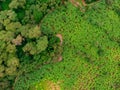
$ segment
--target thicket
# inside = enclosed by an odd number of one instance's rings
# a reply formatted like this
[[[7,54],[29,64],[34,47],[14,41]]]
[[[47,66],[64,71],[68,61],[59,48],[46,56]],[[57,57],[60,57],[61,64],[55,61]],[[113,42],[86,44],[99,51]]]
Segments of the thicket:
[[[11,90],[12,88],[13,83],[14,83],[18,76],[24,73],[30,72],[39,67],[47,62],[48,64],[58,51],[60,49],[56,49],[59,47],[59,38],[56,37],[54,33],[49,33],[41,29],[41,21],[44,17],[45,15],[49,13],[56,8],[61,5],[61,0],[0,0],[0,90]]]

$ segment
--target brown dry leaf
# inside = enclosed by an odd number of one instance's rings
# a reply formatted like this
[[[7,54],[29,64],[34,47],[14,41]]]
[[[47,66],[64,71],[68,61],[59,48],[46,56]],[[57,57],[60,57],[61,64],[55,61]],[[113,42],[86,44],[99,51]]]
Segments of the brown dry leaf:
[[[14,45],[21,45],[23,40],[23,37],[20,35],[19,35],[15,38],[17,39],[13,39],[12,42]]]

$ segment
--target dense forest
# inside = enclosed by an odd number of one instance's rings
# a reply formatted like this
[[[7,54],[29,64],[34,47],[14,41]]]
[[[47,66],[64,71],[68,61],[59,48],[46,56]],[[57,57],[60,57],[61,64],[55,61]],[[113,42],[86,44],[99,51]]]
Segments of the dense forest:
[[[0,0],[0,90],[119,90],[120,88],[120,0]]]

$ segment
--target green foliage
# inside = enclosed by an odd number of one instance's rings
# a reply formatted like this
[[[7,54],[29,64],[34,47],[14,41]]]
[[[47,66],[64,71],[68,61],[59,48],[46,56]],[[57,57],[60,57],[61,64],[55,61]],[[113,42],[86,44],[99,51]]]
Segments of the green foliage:
[[[42,0],[38,0],[36,1],[32,0],[28,1],[30,0],[26,0],[26,7],[25,16],[23,20],[22,19],[22,23],[40,23],[40,22],[44,16],[52,10],[58,7],[58,5],[62,4],[61,3],[61,0],[44,0],[46,1]],[[31,19],[33,20],[28,20]]]
[[[47,89],[43,86],[47,84],[44,80],[49,80],[55,82],[59,82],[61,89],[62,90],[93,90],[119,90],[120,86],[120,70],[119,66],[120,60],[120,24],[120,16],[116,12],[116,8],[118,8],[119,7],[118,0],[113,1],[111,7],[107,5],[106,6],[105,0],[101,1],[89,6],[86,8],[86,12],[80,12],[78,8],[74,7],[72,4],[68,3],[67,2],[66,6],[62,6],[56,10],[52,13],[48,14],[42,21],[41,24],[42,32],[44,32],[48,33],[47,30],[50,31],[54,30],[54,33],[60,33],[63,35],[64,41],[64,47],[63,49],[64,51],[62,55],[63,57],[63,61],[59,63],[46,65],[35,71],[30,73],[25,76],[21,76],[18,80],[18,81],[15,85],[15,89],[18,90],[23,88],[27,90],[29,87],[33,86],[37,86],[40,88],[44,88],[44,90],[46,90]],[[24,81],[28,81],[26,83],[22,82]]]
[[[51,10],[56,7],[61,3],[60,0],[48,0],[44,2],[40,0],[0,0],[0,90],[11,90],[12,88],[13,83],[17,81],[15,79],[24,73],[32,72],[37,66],[42,65],[43,65],[43,63],[49,62],[52,60],[51,52],[48,52],[47,49],[49,47],[49,43],[48,36],[49,38],[49,39],[55,36],[52,32],[52,34],[51,37],[50,37],[42,32],[40,25],[40,23],[44,16]],[[57,45],[57,43],[54,43],[54,45],[51,44],[52,47]]]
[[[50,47],[51,46],[55,44],[60,42],[60,39],[58,37],[54,36],[52,36],[51,38],[50,36],[49,43]]]
[[[24,8],[24,6],[26,2],[26,0],[12,0],[9,5],[9,8],[12,9],[17,9],[18,7],[23,8]]]
[[[36,48],[37,46],[37,51],[38,53],[43,51],[47,48],[48,44],[48,40],[46,36],[43,36],[45,37],[42,37],[38,40],[37,41]]]
[[[1,10],[8,10],[9,8],[9,2],[10,4],[11,0],[0,0],[0,6]]]
[[[47,48],[48,44],[48,41],[46,36],[42,37],[39,38],[41,39],[39,39],[35,42],[31,42],[26,44],[23,48],[24,53],[25,52],[28,52],[32,55],[41,53],[43,51]]]
[[[21,8],[16,9],[15,11],[17,15],[17,17],[19,20],[21,22],[25,15],[25,10]]]
[[[100,0],[85,0],[85,1],[87,4],[92,3]]]
[[[57,7],[61,5],[61,0],[2,0],[0,3],[0,64],[0,89],[5,90],[14,88],[16,90],[26,90],[30,88],[33,89],[49,89],[49,85],[51,85],[62,90],[82,90],[84,89],[89,90],[93,89],[98,90],[96,89],[107,90],[119,90],[120,86],[119,79],[120,73],[120,68],[119,70],[120,62],[120,15],[119,17],[120,1],[118,0],[102,0],[98,2],[89,5],[85,7],[85,12],[81,12],[78,8],[74,7],[71,3],[67,2],[66,1],[65,6]],[[60,42],[59,38],[54,35],[59,32],[63,37],[64,42],[63,43],[63,47],[60,47],[59,42]],[[86,0],[87,3],[91,3],[97,0]],[[59,61],[59,57],[63,59],[63,61],[59,63],[54,63]],[[59,86],[55,85],[59,83]]]

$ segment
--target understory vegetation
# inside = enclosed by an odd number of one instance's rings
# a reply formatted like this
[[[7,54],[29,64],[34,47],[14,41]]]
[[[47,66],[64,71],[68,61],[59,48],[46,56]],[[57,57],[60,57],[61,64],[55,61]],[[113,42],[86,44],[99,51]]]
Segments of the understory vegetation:
[[[87,6],[81,5],[77,7],[69,0],[0,0],[0,90],[53,90],[120,90],[120,0],[84,0]],[[60,46],[60,38],[55,35],[59,34],[63,37],[63,42]],[[82,3],[81,0],[72,0],[77,2]],[[61,57],[62,61],[57,60]]]

